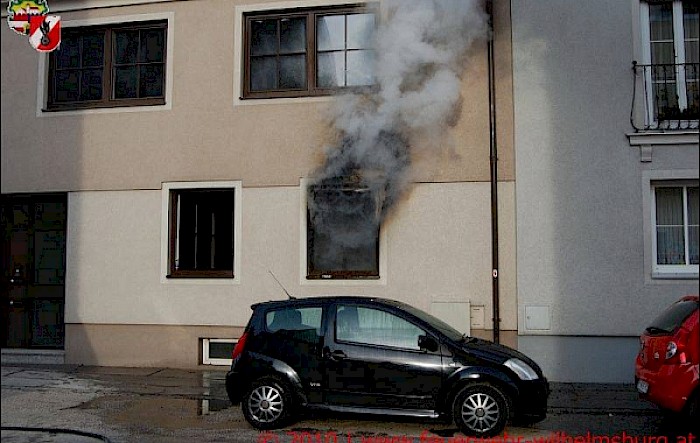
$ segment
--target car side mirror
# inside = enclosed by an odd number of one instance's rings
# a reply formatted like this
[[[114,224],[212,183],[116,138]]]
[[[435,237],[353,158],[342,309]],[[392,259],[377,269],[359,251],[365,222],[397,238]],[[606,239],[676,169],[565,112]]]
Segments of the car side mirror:
[[[431,352],[435,352],[439,349],[438,342],[433,338],[426,335],[422,335],[418,337],[418,345],[421,350],[425,350]]]

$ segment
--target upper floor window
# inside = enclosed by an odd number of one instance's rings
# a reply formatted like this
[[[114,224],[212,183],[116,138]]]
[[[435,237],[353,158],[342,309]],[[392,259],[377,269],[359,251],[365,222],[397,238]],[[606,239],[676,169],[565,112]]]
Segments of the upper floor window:
[[[647,112],[647,126],[688,127],[688,123],[683,124],[679,121],[697,120],[700,115],[700,71],[698,62],[699,40],[699,13],[700,7],[696,1],[686,0],[648,1],[642,3],[642,30],[646,41],[644,47],[644,62],[641,66],[644,74]]]
[[[312,10],[295,10],[249,14],[245,16],[245,58],[243,98],[295,97],[328,94],[344,88],[368,86],[374,84],[374,53],[372,47],[375,28],[375,15],[361,6]]]
[[[165,101],[165,89],[167,21],[153,21],[124,24],[68,28],[62,30],[62,40],[59,49],[51,53],[49,59],[49,93],[47,103],[47,110],[57,110],[125,106],[162,105]]]
[[[697,181],[685,183],[660,182],[653,185],[653,215],[654,231],[653,240],[655,261],[654,270],[658,273],[697,273],[700,261],[698,248],[699,204],[699,190]]]

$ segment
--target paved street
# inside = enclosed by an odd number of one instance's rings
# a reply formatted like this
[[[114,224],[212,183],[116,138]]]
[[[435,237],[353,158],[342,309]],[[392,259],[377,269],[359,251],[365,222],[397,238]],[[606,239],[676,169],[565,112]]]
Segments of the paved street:
[[[196,371],[150,368],[119,368],[68,366],[43,366],[3,365],[2,370],[2,442],[188,442],[321,443],[452,443],[467,442],[454,425],[433,421],[390,419],[381,422],[375,417],[350,417],[334,415],[306,416],[285,430],[262,434],[254,430],[244,421],[239,407],[231,407],[224,392],[224,370]],[[531,427],[508,427],[506,441],[538,441],[543,438],[571,436],[634,436],[640,438],[618,443],[667,443],[692,443],[676,439],[687,431],[663,417],[655,407],[638,400],[633,385],[553,384],[548,419]],[[642,440],[644,436],[663,437],[656,441]],[[566,443],[609,443],[590,440]]]

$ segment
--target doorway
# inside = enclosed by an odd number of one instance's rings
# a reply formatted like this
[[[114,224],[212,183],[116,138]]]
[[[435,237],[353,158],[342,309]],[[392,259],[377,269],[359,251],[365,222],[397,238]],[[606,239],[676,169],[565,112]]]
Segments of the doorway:
[[[2,270],[1,295],[2,325],[0,329],[2,335],[0,344],[5,348],[28,348],[63,349],[64,343],[65,265],[67,207],[67,194],[24,194],[4,195],[0,197],[2,233],[0,264]]]

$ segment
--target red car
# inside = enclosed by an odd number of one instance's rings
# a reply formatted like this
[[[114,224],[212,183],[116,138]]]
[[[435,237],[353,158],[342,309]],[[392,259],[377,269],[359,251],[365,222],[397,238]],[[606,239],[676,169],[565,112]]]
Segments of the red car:
[[[637,389],[641,398],[651,401],[661,408],[686,415],[697,420],[700,406],[699,370],[700,350],[700,334],[699,319],[700,305],[698,295],[684,297],[670,306],[647,327],[640,338],[641,349],[636,359],[636,367],[635,376]]]

